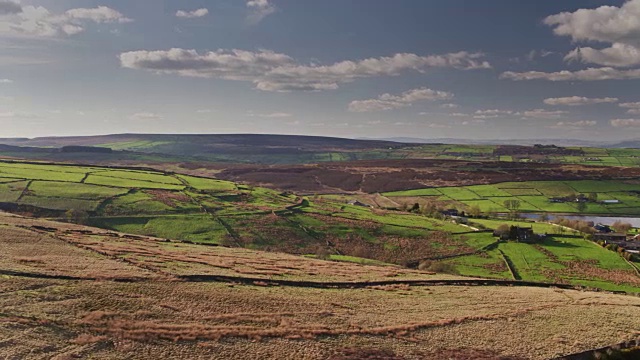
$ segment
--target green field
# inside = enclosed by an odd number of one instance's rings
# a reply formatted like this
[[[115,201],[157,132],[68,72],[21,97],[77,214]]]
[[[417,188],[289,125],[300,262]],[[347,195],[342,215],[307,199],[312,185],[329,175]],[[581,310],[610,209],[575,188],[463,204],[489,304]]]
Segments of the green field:
[[[442,261],[454,266],[461,275],[497,278],[515,278],[521,280],[544,282],[569,283],[578,285],[599,287],[609,290],[640,292],[636,282],[638,277],[631,265],[615,252],[603,248],[594,242],[584,239],[580,233],[569,231],[562,231],[559,226],[551,224],[520,221],[474,219],[472,224],[482,224],[485,228],[494,229],[503,224],[525,227],[532,227],[536,233],[550,234],[543,240],[534,244],[511,242],[503,242],[493,249],[477,254],[459,257]],[[512,275],[506,264],[507,258],[516,273]]]
[[[505,220],[472,219],[471,228],[409,212],[377,209],[346,204],[353,197],[347,194],[306,197],[265,188],[236,184],[232,182],[171,173],[107,168],[1,162],[0,202],[14,204],[19,212],[73,221],[80,218],[87,224],[118,231],[205,244],[235,246],[305,255],[317,253],[337,261],[408,264],[425,259],[442,259],[462,275],[580,284],[615,290],[637,290],[628,278],[635,276],[632,268],[617,254],[581,238],[578,234],[550,224],[525,222],[513,223],[522,226],[532,226],[537,233],[546,233],[551,236],[540,244],[498,243],[492,232],[474,232],[472,226],[490,229],[500,226]],[[621,213],[634,208],[640,185],[631,182],[609,181],[575,181],[553,182],[546,181],[473,186],[453,188],[431,188],[385,194],[392,197],[412,196],[434,198],[465,206],[476,205],[485,211],[505,211],[503,200],[516,199],[522,201],[522,211],[575,211],[577,205],[568,203],[548,204],[548,197],[580,192],[598,192],[598,199],[619,199],[621,204],[588,204],[591,209]],[[84,213],[87,218],[69,216],[68,210]],[[513,275],[506,266],[506,260],[516,271]]]
[[[0,185],[0,200],[20,206],[20,211],[65,219],[76,219],[67,211],[74,210],[86,213],[88,224],[119,231],[201,243],[216,244],[308,254],[328,245],[333,255],[365,257],[380,261],[400,263],[420,257],[423,251],[428,255],[447,254],[479,248],[488,243],[463,236],[469,229],[449,222],[409,213],[376,210],[346,204],[346,199],[319,198],[312,200],[270,189],[236,184],[230,181],[160,172],[107,168],[2,162],[0,168],[10,173]],[[408,244],[415,252],[404,251],[403,246]]]
[[[598,181],[590,180],[580,180],[578,181],[543,181],[509,182],[490,185],[476,185],[472,186],[429,188],[385,193],[384,195],[393,198],[422,198],[448,202],[462,209],[477,205],[483,212],[492,213],[509,211],[504,207],[505,200],[520,200],[520,212],[574,213],[593,214],[640,215],[640,185],[639,181],[607,180]],[[580,209],[579,204],[571,201],[561,202],[553,202],[549,199],[581,195],[588,196],[596,193],[596,200],[586,203],[584,209]],[[602,200],[618,200],[620,203],[606,204]]]

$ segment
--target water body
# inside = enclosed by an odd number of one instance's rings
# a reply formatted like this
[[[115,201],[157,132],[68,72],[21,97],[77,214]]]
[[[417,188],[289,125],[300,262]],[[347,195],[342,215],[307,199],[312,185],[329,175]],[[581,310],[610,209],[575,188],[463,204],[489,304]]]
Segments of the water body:
[[[572,215],[565,215],[547,214],[550,220],[554,220],[558,218],[563,218],[571,220],[578,220],[597,223],[601,223],[607,225],[612,225],[614,222],[619,221],[629,223],[634,227],[640,227],[640,217],[612,217],[608,216]],[[520,215],[524,218],[537,220],[542,214],[528,213],[521,213]]]

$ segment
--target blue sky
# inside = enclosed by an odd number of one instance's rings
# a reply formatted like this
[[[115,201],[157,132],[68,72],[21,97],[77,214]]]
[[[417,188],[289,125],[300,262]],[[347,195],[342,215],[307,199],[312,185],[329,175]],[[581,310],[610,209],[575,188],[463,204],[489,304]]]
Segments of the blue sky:
[[[640,129],[640,0],[617,1],[493,0],[162,0],[0,0],[0,137],[98,134],[132,132],[159,133],[269,133],[322,135],[352,137],[401,137],[495,139],[568,138],[618,140],[639,137]]]

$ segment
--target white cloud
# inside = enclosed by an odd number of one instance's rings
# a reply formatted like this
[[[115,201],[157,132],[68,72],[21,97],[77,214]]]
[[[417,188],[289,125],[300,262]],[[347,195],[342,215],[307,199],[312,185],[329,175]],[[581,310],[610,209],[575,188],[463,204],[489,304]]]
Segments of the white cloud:
[[[294,115],[289,113],[283,112],[263,113],[255,113],[251,111],[247,112],[247,116],[253,117],[270,118],[288,118],[293,116]]]
[[[361,78],[399,75],[407,71],[425,72],[432,68],[452,68],[464,70],[483,69],[490,68],[490,64],[482,59],[483,54],[462,52],[439,55],[423,56],[407,53],[401,53],[388,57],[372,58],[355,61],[343,61],[328,65],[301,65],[288,55],[262,50],[255,52],[235,49],[211,51],[201,54],[196,51],[176,48],[165,51],[148,51],[144,50],[122,53],[120,56],[121,66],[127,68],[147,70],[152,72],[194,77],[213,78],[253,82],[257,89],[265,91],[313,91],[337,89],[340,84],[349,83]]]
[[[447,104],[443,104],[439,107],[443,108],[448,109],[454,109],[459,108],[459,106],[458,104],[450,103],[445,103]]]
[[[569,53],[564,59],[569,60],[574,60],[608,66],[626,67],[640,64],[640,13],[640,0],[628,0],[621,7],[609,6],[603,6],[593,9],[579,9],[574,12],[565,12],[550,16],[545,19],[544,23],[554,28],[554,34],[561,36],[569,36],[575,42],[585,41],[609,43],[610,47],[602,49],[595,49],[591,47],[579,48]]]
[[[551,98],[544,99],[544,103],[548,105],[557,106],[577,106],[593,104],[608,103],[614,103],[618,102],[618,99],[609,97],[601,98],[590,98],[584,97],[573,96],[569,97]]]
[[[629,102],[627,103],[621,103],[620,102],[619,107],[626,108],[640,108],[640,102]]]
[[[477,115],[510,115],[514,113],[512,110],[489,109],[488,109],[486,110],[478,110],[474,113]]]
[[[574,130],[581,129],[587,127],[591,127],[597,125],[597,121],[589,120],[580,120],[578,121],[562,121],[558,122],[554,125],[549,126],[549,128]]]
[[[610,120],[610,124],[614,127],[623,127],[621,128],[628,127],[639,127],[640,125],[640,119],[612,119],[614,120]]]
[[[98,23],[125,23],[132,22],[132,19],[127,18],[121,13],[111,8],[103,6],[99,6],[95,8],[77,8],[68,10],[64,14],[68,19],[79,20],[86,20]]]
[[[557,72],[544,72],[538,71],[520,72],[522,73],[508,71],[501,74],[499,78],[517,81],[530,80],[566,81],[589,81],[612,80],[617,80],[640,79],[640,69],[621,70],[610,67],[603,67],[601,68],[589,68],[584,70],[572,71],[565,70]]]
[[[131,115],[128,119],[136,121],[153,120],[159,120],[163,119],[163,116],[159,114],[155,113],[147,112],[139,112],[141,113],[136,113]]]
[[[619,104],[620,107],[628,109],[626,113],[633,115],[640,115],[640,102],[630,102],[628,103],[623,103]]]
[[[523,117],[527,118],[546,119],[558,119],[569,113],[566,111],[553,111],[542,109],[535,109],[522,112]]]
[[[589,47],[579,47],[568,53],[564,58],[567,61],[577,61],[585,63],[589,63],[607,66],[620,67],[628,67],[640,64],[640,49],[634,46],[618,43],[614,43],[611,47],[602,49],[596,49]]]
[[[467,117],[471,116],[471,115],[464,113],[452,113],[448,114],[449,116],[454,117]]]
[[[13,83],[13,80],[9,79],[5,79],[7,78],[3,79],[0,79],[0,84],[9,84]]]
[[[453,94],[448,92],[432,90],[425,88],[420,88],[403,92],[401,95],[393,95],[386,93],[380,96],[376,99],[359,100],[351,102],[348,107],[349,111],[354,112],[361,112],[382,111],[396,109],[413,105],[413,103],[420,101],[428,101],[447,100],[452,98]]]
[[[212,113],[214,111],[211,109],[200,109],[195,111],[197,112],[195,113],[202,114]]]
[[[14,1],[10,0],[0,0],[0,16],[5,15],[13,15],[18,14],[22,12],[22,6],[18,3]]]
[[[99,6],[95,8],[79,8],[71,9],[61,14],[53,14],[45,8],[40,6],[23,6],[21,12],[4,18],[0,22],[0,32],[29,36],[46,37],[65,36],[74,35],[83,32],[88,23],[104,24],[107,23],[125,23],[133,21],[121,13],[108,7],[103,6]]]
[[[201,9],[193,10],[194,11],[181,10],[177,11],[175,15],[179,18],[181,18],[190,19],[203,17],[209,14],[209,10],[205,8],[199,8]]]
[[[511,110],[491,109],[487,109],[485,110],[476,110],[472,118],[481,120],[498,118],[501,117],[509,115],[515,115],[519,114]]]
[[[247,17],[247,22],[254,25],[258,23],[268,16],[272,14],[276,11],[276,7],[267,0],[250,0],[245,4],[249,10],[249,14]]]

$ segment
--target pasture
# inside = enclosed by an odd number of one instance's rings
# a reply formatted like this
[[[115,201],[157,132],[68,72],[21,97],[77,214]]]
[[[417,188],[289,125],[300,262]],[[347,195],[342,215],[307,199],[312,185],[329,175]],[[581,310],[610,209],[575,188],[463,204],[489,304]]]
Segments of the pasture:
[[[456,187],[437,187],[384,193],[384,195],[400,202],[404,199],[410,200],[447,202],[463,210],[473,206],[478,206],[482,212],[491,213],[509,212],[504,206],[505,200],[517,200],[521,203],[517,211],[543,213],[591,214],[640,215],[640,183],[636,180],[577,180],[575,181],[541,181],[507,182],[490,185],[479,185]],[[553,198],[574,198],[581,195],[586,197],[595,196],[594,200],[581,204],[572,200],[552,201]],[[603,200],[618,200],[618,203],[604,203]]]
[[[496,240],[490,232],[475,232],[469,227],[412,213],[351,205],[347,202],[357,198],[345,194],[308,197],[221,180],[154,171],[7,162],[0,164],[0,169],[9,169],[0,174],[0,198],[19,212],[81,222],[105,229],[197,244],[220,245],[360,262],[364,259],[400,265],[417,264],[424,259],[442,259],[461,275],[569,283],[628,290],[639,285],[631,267],[616,254],[564,232],[549,224],[533,224],[535,231],[553,234],[549,240],[539,244],[494,244]],[[434,198],[465,206],[476,205],[487,211],[504,211],[503,200],[518,199],[522,204],[521,211],[538,211],[549,208],[546,196],[559,196],[566,192],[598,192],[598,197],[622,199],[624,207],[601,205],[603,209],[626,209],[634,199],[634,193],[640,186],[634,183],[609,181],[551,182],[545,181],[427,189],[385,194],[394,200],[408,194],[418,198]],[[502,220],[475,220],[477,224],[489,229],[499,226]],[[574,203],[551,204],[568,212],[574,208]],[[513,275],[505,264],[507,258],[517,273]],[[68,209],[76,212],[69,216]]]

